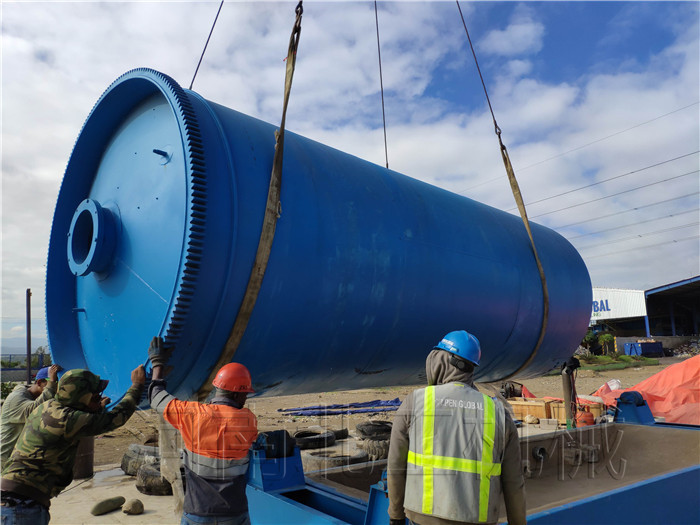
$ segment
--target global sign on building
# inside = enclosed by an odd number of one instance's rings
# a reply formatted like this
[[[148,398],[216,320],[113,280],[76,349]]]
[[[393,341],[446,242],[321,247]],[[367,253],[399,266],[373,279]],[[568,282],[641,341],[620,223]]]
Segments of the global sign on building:
[[[619,319],[639,317],[643,317],[647,315],[645,296],[644,290],[634,290],[610,288],[593,288],[593,295],[591,319],[591,324],[595,324],[596,320]]]

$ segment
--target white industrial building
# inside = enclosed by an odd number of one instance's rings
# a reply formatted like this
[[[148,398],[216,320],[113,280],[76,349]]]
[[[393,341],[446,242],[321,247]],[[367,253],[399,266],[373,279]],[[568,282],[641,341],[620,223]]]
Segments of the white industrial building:
[[[697,335],[700,322],[700,275],[695,277],[648,290],[635,290],[612,288],[593,288],[591,318],[590,326],[610,329],[621,335],[672,336]]]

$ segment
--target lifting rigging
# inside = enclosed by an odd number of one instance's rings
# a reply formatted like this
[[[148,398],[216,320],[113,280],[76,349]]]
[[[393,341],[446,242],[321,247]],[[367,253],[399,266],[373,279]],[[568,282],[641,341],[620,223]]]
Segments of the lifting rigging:
[[[211,387],[207,387],[216,370],[231,360],[242,337],[261,285],[274,236],[275,224],[281,209],[279,198],[281,182],[285,119],[290,96],[300,32],[304,0],[300,0],[295,10],[296,15],[288,50],[282,119],[279,131],[276,136],[275,155],[266,211],[256,259],[245,296],[226,346],[210,377],[199,392],[205,398]],[[455,0],[484,92],[499,143],[502,158],[514,198],[528,236],[541,281],[543,300],[543,312],[540,332],[536,344],[527,360],[504,380],[514,377],[533,361],[544,339],[549,316],[549,295],[543,266],[538,254],[521,192],[508,153],[501,136],[502,132],[497,122],[473,45],[459,1]],[[376,0],[374,5],[383,128],[385,157],[385,167],[389,169],[381,53],[379,30],[378,9]],[[195,72],[195,77],[222,7],[222,0]],[[193,77],[190,90],[194,81]]]

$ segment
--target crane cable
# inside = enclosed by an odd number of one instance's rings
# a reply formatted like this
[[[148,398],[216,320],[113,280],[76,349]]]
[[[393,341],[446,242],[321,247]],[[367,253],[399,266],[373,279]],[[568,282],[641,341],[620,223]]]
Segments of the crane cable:
[[[224,0],[221,0],[218,10],[211,28],[200,57],[190,84],[189,89],[192,90],[193,85],[208,45],[220,13],[224,2]]]
[[[374,2],[377,43],[378,54],[380,86],[382,109],[384,139],[385,160],[387,169],[389,168],[387,143],[385,111],[384,96],[383,83],[382,66],[380,44],[377,1],[375,0]]]
[[[157,417],[158,446],[160,453],[160,469],[162,477],[171,484],[173,496],[175,502],[174,514],[181,515],[184,502],[184,488],[180,473],[180,453],[178,452],[179,434],[177,430],[171,425],[166,422],[162,414]],[[224,0],[221,0],[219,7],[189,86],[189,90],[192,90],[193,85],[223,5]],[[211,386],[206,391],[205,397],[210,392]]]
[[[243,336],[257,299],[269,258],[275,233],[277,219],[281,218],[281,203],[280,198],[283,161],[284,135],[287,110],[291,89],[301,28],[301,23],[303,11],[303,0],[300,0],[295,9],[296,17],[290,38],[286,60],[286,69],[283,108],[280,129],[275,131],[276,143],[265,211],[257,252],[246,290],[228,339],[216,364],[212,369],[208,378],[199,390],[198,395],[200,401],[207,397],[212,387],[211,383],[219,369],[226,364],[231,362]]]
[[[493,121],[495,132],[499,142],[501,154],[512,191],[522,220],[528,235],[533,253],[537,266],[542,286],[543,300],[543,311],[539,337],[530,355],[520,367],[510,374],[500,379],[505,380],[515,376],[528,366],[534,359],[545,337],[549,315],[549,294],[544,269],[538,254],[522,196],[508,153],[507,149],[502,140],[500,127],[498,126],[476,55],[459,2],[456,0],[457,5],[465,31],[482,85]]]

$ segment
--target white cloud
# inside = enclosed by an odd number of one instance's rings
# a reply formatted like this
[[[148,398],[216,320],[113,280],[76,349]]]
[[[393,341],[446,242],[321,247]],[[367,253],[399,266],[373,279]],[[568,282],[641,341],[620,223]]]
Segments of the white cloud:
[[[44,270],[52,213],[65,165],[83,122],[101,93],[122,73],[141,65],[161,70],[188,87],[218,4],[214,3],[4,3],[2,35],[2,219],[2,315],[23,319],[25,287],[34,290],[33,317],[43,317]],[[609,56],[605,74],[577,69],[577,76],[557,83],[536,76],[531,62],[521,56],[536,54],[544,44],[546,29],[533,8],[519,5],[505,29],[494,29],[480,42],[476,52],[505,57],[503,75],[493,78],[489,91],[527,203],[698,150],[698,105],[657,120],[659,116],[697,101],[699,89],[697,16],[676,21],[677,41],[648,61],[626,61],[615,68],[615,55]],[[490,118],[479,92],[465,94],[480,101],[473,112],[428,94],[439,70],[456,71],[464,59],[464,37],[452,6],[440,3],[425,4],[381,2],[379,16],[386,103],[390,168],[505,210],[514,207]],[[287,126],[292,130],[383,166],[384,154],[373,4],[369,3],[311,4],[306,7]],[[284,63],[292,21],[293,4],[227,3],[223,9],[193,89],[209,100],[277,124],[281,115]],[[577,239],[596,286],[648,288],[698,274],[698,240],[645,248],[642,260],[633,249],[688,236],[681,230],[655,236],[641,237],[638,243],[601,245],[598,249],[582,247],[633,234],[627,231],[602,233]],[[533,220],[554,228],[577,221],[590,221],[564,231],[568,235],[595,232],[609,223],[593,218],[698,190],[697,177],[691,176],[584,206],[574,206],[634,185],[641,185],[698,168],[698,156],[528,207],[531,217],[568,206],[568,211],[546,214]],[[689,214],[636,232],[679,226],[692,220]],[[635,221],[631,213],[610,219],[615,224]],[[656,120],[620,134],[615,133],[652,119]]]
[[[14,326],[10,328],[9,333],[11,337],[17,337],[22,336],[26,334],[26,328],[23,326]]]
[[[532,65],[531,61],[527,60],[515,59],[507,62],[506,67],[506,72],[507,76],[514,77],[520,77],[524,76],[528,74],[532,71]]]
[[[524,5],[520,5],[511,18],[508,26],[504,29],[491,30],[479,43],[478,50],[488,55],[511,56],[535,54],[542,49],[545,26],[534,18],[534,10]]]

